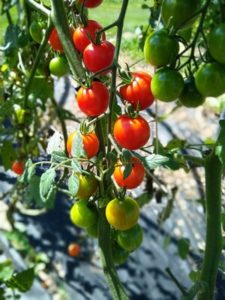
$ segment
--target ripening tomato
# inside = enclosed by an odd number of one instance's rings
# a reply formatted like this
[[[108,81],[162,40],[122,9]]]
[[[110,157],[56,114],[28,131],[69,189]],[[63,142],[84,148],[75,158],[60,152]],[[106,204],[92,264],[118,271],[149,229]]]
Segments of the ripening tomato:
[[[144,167],[141,161],[136,157],[132,157],[131,159],[132,169],[129,175],[129,176],[124,179],[124,174],[125,166],[119,161],[116,165],[113,175],[113,176],[115,180],[118,185],[127,189],[132,189],[138,187],[142,182],[144,178],[144,174],[145,172]]]
[[[140,115],[136,117],[131,117],[125,114],[118,117],[114,124],[113,132],[116,142],[122,147],[131,150],[136,150],[142,147],[148,142],[150,135],[150,128],[148,122],[141,116]]]
[[[80,27],[76,28],[73,34],[73,42],[75,47],[79,52],[83,53],[83,52],[85,49],[92,41],[95,42],[97,32],[102,29],[102,26],[97,22],[93,20],[88,20],[88,22],[86,26],[84,27]],[[101,39],[103,40],[107,39],[106,38],[104,31],[101,35]]]
[[[124,249],[128,251],[133,251],[137,249],[141,244],[143,239],[143,232],[141,226],[138,224],[135,225],[135,226],[127,230],[123,231],[118,231],[117,234],[117,241],[120,246]]]
[[[113,263],[117,265],[120,265],[126,262],[128,258],[129,254],[129,252],[125,250],[125,249],[121,247],[116,243],[114,242],[112,246],[112,255]]]
[[[106,86],[102,83],[97,81],[93,81],[91,87],[82,87],[78,90],[77,97],[76,95],[78,105],[81,111],[85,113],[88,116],[92,116],[92,117],[101,115],[102,114],[107,110],[109,102],[109,92]]]
[[[107,204],[106,209],[106,218],[109,224],[118,230],[127,230],[131,228],[137,223],[139,216],[139,207],[136,201],[130,197],[126,197],[122,200],[120,200],[116,198],[112,200]]]
[[[60,56],[52,58],[49,64],[49,69],[52,75],[59,77],[66,75],[69,71],[69,66],[65,57],[63,56]]]
[[[84,149],[87,154],[87,156],[89,159],[93,157],[98,153],[99,149],[99,140],[97,136],[94,132],[90,132],[92,133],[82,134],[82,136]],[[77,133],[77,131],[75,131],[69,135],[67,142],[67,151],[70,156],[71,156],[72,146],[73,140],[75,137]]]
[[[70,210],[70,218],[74,225],[85,229],[93,225],[97,222],[97,211],[94,209],[89,207],[88,205],[88,201],[86,201],[80,200],[76,202],[75,203]]]
[[[52,48],[53,49],[57,51],[62,52],[64,51],[63,48],[62,44],[59,38],[56,28],[53,28],[52,32],[51,33],[49,38],[49,42]]]
[[[101,43],[96,45],[92,43],[88,45],[85,49],[83,53],[83,60],[86,67],[88,71],[95,73],[100,71],[106,68],[110,67],[113,61],[114,53],[115,49],[114,45],[107,41],[102,41]],[[102,72],[101,75],[104,75],[111,71],[109,70]]]
[[[192,80],[187,80],[185,83],[184,88],[179,98],[180,103],[186,107],[190,108],[194,108],[199,106],[203,104],[205,100],[205,98],[204,96],[200,94],[195,85],[195,82]]]
[[[80,245],[76,243],[73,243],[69,244],[69,245],[67,249],[67,253],[68,251],[69,256],[74,257],[79,256],[80,252]]]
[[[120,90],[120,94],[123,99],[130,103],[136,108],[137,108],[139,103],[140,110],[146,109],[148,107],[152,104],[154,100],[154,96],[152,95],[150,86],[152,77],[147,73],[145,72],[134,72],[133,74],[132,72],[132,77],[131,82],[125,85],[121,86]]]
[[[94,176],[90,175],[81,175],[83,174],[79,175],[79,187],[78,191],[76,195],[76,199],[77,198],[81,200],[89,199],[96,191],[98,187],[98,182],[95,178]]]
[[[14,161],[11,168],[13,172],[17,174],[18,175],[22,175],[24,171],[25,163],[24,161],[20,161],[16,160],[17,161]]]
[[[208,45],[209,51],[213,58],[219,62],[225,64],[225,23],[220,23],[222,24],[217,25],[210,33],[208,37]]]
[[[78,1],[82,4],[84,1],[84,6],[88,8],[94,8],[100,5],[103,1],[104,0],[85,0],[85,3],[84,0],[80,0]]]

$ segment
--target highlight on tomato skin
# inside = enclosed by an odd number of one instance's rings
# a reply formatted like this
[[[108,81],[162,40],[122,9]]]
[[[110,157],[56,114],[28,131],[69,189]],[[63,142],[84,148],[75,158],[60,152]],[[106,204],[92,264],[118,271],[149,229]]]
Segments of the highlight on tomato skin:
[[[17,174],[18,175],[22,175],[24,171],[25,166],[25,162],[24,161],[20,161],[16,160],[17,161],[14,161],[11,168],[13,172]]]
[[[123,187],[127,189],[133,189],[137,187],[143,182],[145,171],[144,167],[142,163],[138,158],[134,157],[131,158],[132,169],[128,177],[124,178],[124,175],[125,165],[120,161],[117,163],[114,171],[113,176],[117,184],[121,187]]]

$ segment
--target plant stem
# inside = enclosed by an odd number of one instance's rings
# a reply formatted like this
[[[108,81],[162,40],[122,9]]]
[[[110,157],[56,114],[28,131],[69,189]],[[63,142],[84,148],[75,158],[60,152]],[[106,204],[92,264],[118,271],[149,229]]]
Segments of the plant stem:
[[[205,255],[202,268],[201,275],[201,280],[207,284],[206,289],[199,293],[198,300],[212,300],[214,297],[214,291],[219,263],[222,249],[222,243],[221,220],[221,187],[222,169],[222,165],[218,157],[213,152],[210,156],[206,158],[205,170],[206,188],[206,240]]]
[[[26,0],[27,4],[28,4],[36,10],[42,14],[46,15],[44,16],[48,16],[50,15],[50,11],[47,8],[33,0]]]

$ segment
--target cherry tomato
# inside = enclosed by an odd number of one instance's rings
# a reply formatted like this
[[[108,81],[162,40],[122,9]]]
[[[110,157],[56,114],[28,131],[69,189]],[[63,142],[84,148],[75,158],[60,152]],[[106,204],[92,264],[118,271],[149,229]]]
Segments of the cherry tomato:
[[[95,224],[87,228],[86,229],[87,234],[92,237],[95,238],[99,237],[98,236],[98,223],[95,223]]]
[[[136,150],[142,147],[148,142],[150,135],[150,128],[147,122],[143,117],[139,115],[139,116],[133,118],[128,115],[121,115],[115,122],[113,130],[115,141],[122,147],[131,150]]]
[[[124,174],[125,166],[119,161],[116,166],[113,175],[115,180],[118,185],[127,189],[132,189],[137,187],[140,185],[144,178],[144,174],[145,172],[144,167],[142,163],[138,158],[134,157],[131,158],[132,169],[129,175],[129,176],[124,179]]]
[[[144,45],[144,55],[147,62],[156,67],[165,66],[174,62],[179,51],[179,44],[177,40],[170,36],[168,30],[164,29],[162,29],[155,32],[148,37],[147,38]]]
[[[129,256],[129,252],[124,249],[117,244],[118,243],[113,243],[112,248],[112,257],[114,264],[119,265],[120,265],[126,262]]]
[[[73,34],[73,42],[75,47],[79,52],[83,53],[84,49],[93,41],[94,43],[96,40],[96,34],[102,27],[99,23],[93,20],[88,20],[88,22],[86,26],[84,27],[80,27],[76,28]],[[101,35],[102,40],[105,40],[106,38],[104,31]]]
[[[150,86],[152,77],[147,73],[145,72],[134,72],[136,73],[132,73],[132,79],[130,83],[122,86],[120,89],[120,94],[123,99],[130,103],[131,103],[136,109],[139,103],[140,110],[146,109],[148,107],[153,103],[154,99],[154,97],[151,92]]]
[[[107,110],[109,102],[109,92],[106,86],[102,83],[97,81],[93,81],[91,87],[82,87],[78,90],[77,97],[76,95],[78,105],[81,111],[85,113],[88,116],[92,116],[92,117],[101,115],[102,114]]]
[[[119,230],[127,230],[131,228],[137,223],[139,216],[139,207],[136,201],[133,199],[129,197],[125,197],[122,201],[116,198],[112,200],[107,204],[106,209],[106,216],[108,223],[116,229]]]
[[[202,65],[198,70],[195,75],[195,82],[197,90],[204,96],[207,97],[209,96],[213,97],[217,97],[225,93],[225,66],[222,65],[216,62],[212,63],[207,63]]]
[[[43,35],[42,32],[43,28],[41,23],[37,21],[32,21],[31,26],[30,24],[29,31],[30,35],[34,41],[40,44],[42,40]]]
[[[69,256],[74,257],[79,256],[80,254],[80,245],[76,243],[73,243],[69,244],[69,245],[67,249],[67,253],[68,251]]]
[[[82,175],[83,174],[79,175],[79,187],[78,191],[76,195],[76,198],[81,199],[79,200],[89,199],[96,191],[98,187],[98,183],[94,176]]]
[[[219,62],[225,64],[225,23],[221,23],[212,30],[208,37],[208,45],[209,51],[213,58]]]
[[[112,64],[114,55],[114,51],[115,49],[114,45],[107,41],[102,41],[100,44],[96,45],[92,43],[88,45],[85,49],[83,53],[83,60],[86,67],[88,71],[95,73],[100,71],[108,67]],[[111,71],[109,70],[102,72],[101,75],[104,75]]]
[[[141,244],[143,239],[143,232],[141,226],[138,224],[136,224],[136,225],[128,230],[122,231],[118,231],[117,234],[117,241],[120,246],[124,249],[128,251],[133,251],[137,249]]]
[[[63,48],[62,44],[59,38],[58,34],[55,27],[52,31],[49,38],[49,42],[52,48],[53,49],[57,51],[62,52],[64,51]]]
[[[168,26],[175,29],[185,29],[192,26],[193,24],[196,19],[196,17],[192,18],[191,17],[196,13],[200,6],[201,2],[200,0],[190,0],[186,1],[180,0],[164,0],[162,3],[162,10],[161,10],[163,22]]]
[[[69,67],[66,58],[62,56],[60,56],[52,58],[49,64],[49,69],[51,73],[52,74],[59,77],[66,75],[69,71]]]
[[[100,5],[103,1],[104,0],[85,0],[85,3],[84,0],[81,0],[78,2],[83,3],[84,1],[84,6],[88,8],[94,8]]]
[[[88,207],[88,201],[78,200],[80,201],[75,202],[75,203],[70,210],[70,218],[73,224],[84,229],[89,227],[93,225],[97,222],[97,213],[95,209]]]
[[[180,95],[183,89],[184,85],[184,81],[181,74],[177,71],[172,69],[166,68],[165,68],[158,70],[154,75],[151,83],[151,87],[153,95],[159,100],[166,102],[170,102],[177,99]]]
[[[93,131],[92,133],[84,134],[82,134],[83,143],[84,149],[89,159],[93,157],[98,153],[100,144],[99,145],[99,140],[97,136]],[[77,130],[69,135],[67,142],[67,151],[70,156],[71,156],[72,146],[73,140],[75,137],[77,133]]]
[[[201,95],[198,91],[195,85],[195,82],[191,80],[189,82],[189,80],[185,82],[184,88],[179,98],[179,100],[181,103],[183,105],[189,108],[192,108],[197,107],[203,104],[205,100],[204,96]]]
[[[22,175],[24,171],[25,163],[26,162],[15,160],[17,161],[14,161],[11,168],[13,172],[17,174],[18,175]]]

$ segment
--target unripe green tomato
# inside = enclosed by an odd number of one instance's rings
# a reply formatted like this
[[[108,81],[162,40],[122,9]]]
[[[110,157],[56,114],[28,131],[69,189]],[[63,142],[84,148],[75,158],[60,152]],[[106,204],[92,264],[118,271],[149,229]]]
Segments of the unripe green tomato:
[[[97,213],[95,209],[93,208],[88,207],[88,203],[89,202],[80,200],[76,202],[75,202],[70,211],[70,218],[74,225],[85,229],[93,225],[97,222]]]
[[[95,223],[95,224],[87,228],[86,229],[87,234],[92,237],[95,238],[99,237],[98,236],[98,223]]]
[[[57,56],[59,57],[55,57],[52,59],[51,60],[49,64],[49,69],[52,75],[59,77],[66,75],[68,72],[69,74],[69,67],[66,58],[62,56]]]
[[[32,21],[31,26],[30,24],[29,32],[31,36],[34,41],[40,44],[42,40],[43,34],[42,32],[43,28],[40,22],[36,21]]]
[[[222,24],[217,25],[210,33],[208,37],[208,45],[209,51],[213,58],[219,62],[225,64],[225,23],[220,23]]]
[[[120,246],[124,249],[131,252],[132,251],[136,250],[141,244],[143,239],[143,232],[141,226],[138,224],[135,225],[135,226],[128,230],[124,231],[118,231],[117,234],[117,241]]]
[[[156,67],[165,66],[174,62],[179,51],[179,44],[177,40],[169,35],[168,30],[164,29],[163,29],[156,31],[149,36],[147,38],[145,42],[144,49],[144,55],[147,62]]]
[[[200,94],[197,89],[193,80],[187,80],[185,83],[184,88],[179,98],[180,103],[184,106],[190,108],[194,108],[199,106],[203,104],[205,100],[205,97]]]
[[[126,262],[129,256],[129,252],[124,249],[121,247],[116,243],[115,242],[112,246],[112,257],[114,264],[119,265],[120,265]]]
[[[89,199],[96,191],[98,187],[98,182],[95,178],[94,176],[90,175],[79,175],[79,188],[77,193],[75,197],[81,200]]]

